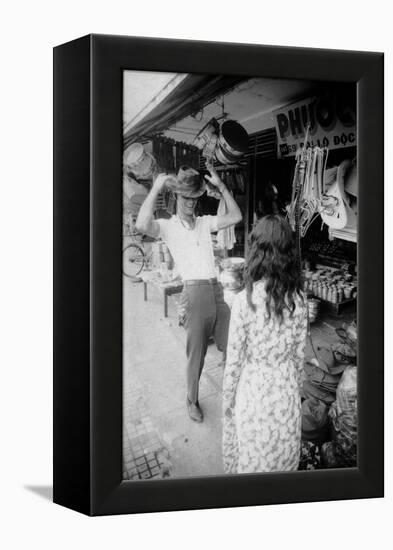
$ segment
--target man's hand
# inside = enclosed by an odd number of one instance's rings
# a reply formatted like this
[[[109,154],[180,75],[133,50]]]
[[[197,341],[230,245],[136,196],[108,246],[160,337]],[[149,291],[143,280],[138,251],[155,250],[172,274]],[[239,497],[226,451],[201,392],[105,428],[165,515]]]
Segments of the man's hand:
[[[210,172],[210,176],[205,175],[205,179],[212,185],[217,188],[221,193],[224,189],[225,191],[225,186],[214,167],[213,163],[209,162],[206,163],[206,169]]]
[[[169,174],[161,173],[156,177],[156,178],[153,183],[153,189],[158,193],[162,191],[165,185],[165,183],[169,176],[167,175]]]

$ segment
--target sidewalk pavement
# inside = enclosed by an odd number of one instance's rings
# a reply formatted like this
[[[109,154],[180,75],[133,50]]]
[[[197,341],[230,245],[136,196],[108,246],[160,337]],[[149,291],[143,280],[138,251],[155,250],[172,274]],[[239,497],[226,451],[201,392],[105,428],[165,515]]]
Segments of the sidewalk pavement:
[[[123,479],[146,479],[154,477],[181,477],[214,475],[223,474],[221,450],[221,393],[223,370],[220,354],[213,343],[209,346],[201,379],[199,401],[204,414],[204,422],[198,425],[189,419],[186,406],[186,375],[185,330],[177,325],[176,303],[178,296],[169,297],[168,318],[164,318],[162,296],[149,284],[148,301],[143,300],[143,283],[135,283],[124,277],[124,291],[123,406]]]

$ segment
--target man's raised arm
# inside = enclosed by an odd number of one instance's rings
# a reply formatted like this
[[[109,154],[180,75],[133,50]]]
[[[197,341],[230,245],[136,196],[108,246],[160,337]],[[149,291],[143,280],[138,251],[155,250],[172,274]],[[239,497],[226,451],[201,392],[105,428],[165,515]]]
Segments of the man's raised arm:
[[[149,193],[140,208],[136,222],[136,229],[140,232],[149,235],[150,237],[157,238],[159,234],[159,226],[154,219],[154,214],[155,204],[158,196],[164,187],[165,181],[168,177],[167,174],[159,174],[155,180]]]
[[[242,215],[240,210],[232,195],[222,181],[211,163],[207,164],[207,168],[210,173],[210,176],[204,176],[221,194],[224,200],[228,210],[226,214],[217,217],[217,229],[220,230],[232,225],[239,223],[242,219]]]

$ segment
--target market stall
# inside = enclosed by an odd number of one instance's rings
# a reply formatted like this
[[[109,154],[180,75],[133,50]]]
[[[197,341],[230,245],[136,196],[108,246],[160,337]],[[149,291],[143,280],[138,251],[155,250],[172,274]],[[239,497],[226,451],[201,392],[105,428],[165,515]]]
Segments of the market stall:
[[[183,75],[161,98],[158,93],[135,124],[124,124],[124,183],[128,190],[131,182],[135,191],[127,195],[128,200],[144,197],[158,172],[174,174],[184,163],[205,173],[206,159],[212,162],[242,211],[243,220],[232,232],[218,233],[214,240],[217,273],[225,289],[227,302],[243,287],[242,272],[247,251],[247,240],[254,223],[264,214],[279,213],[286,216],[296,235],[298,250],[309,305],[310,335],[303,387],[303,446],[302,468],[331,467],[356,464],[356,377],[357,215],[356,128],[355,90],[345,85],[322,87],[315,83],[295,82],[280,83],[262,79]],[[144,247],[144,268],[139,275],[144,284],[144,299],[148,300],[148,286],[158,289],[163,298],[164,316],[168,315],[168,296],[177,294],[183,287],[164,242],[154,242]],[[156,203],[156,218],[171,216],[175,211],[174,196],[166,189]],[[201,214],[217,214],[221,206],[220,197],[210,189],[198,204]],[[130,208],[131,219],[138,211]],[[348,414],[351,419],[348,432]]]

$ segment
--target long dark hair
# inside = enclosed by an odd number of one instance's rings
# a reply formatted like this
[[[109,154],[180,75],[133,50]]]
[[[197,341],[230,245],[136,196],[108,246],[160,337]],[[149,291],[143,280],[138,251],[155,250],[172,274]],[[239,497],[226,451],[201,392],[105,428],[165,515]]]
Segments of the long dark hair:
[[[266,284],[267,302],[266,306],[269,319],[273,311],[282,321],[284,309],[289,309],[291,316],[296,308],[295,297],[301,290],[301,276],[296,254],[294,235],[288,222],[281,215],[267,215],[259,220],[250,234],[248,251],[245,269],[245,280],[248,303],[252,310],[256,309],[252,301],[253,283],[263,279]]]

